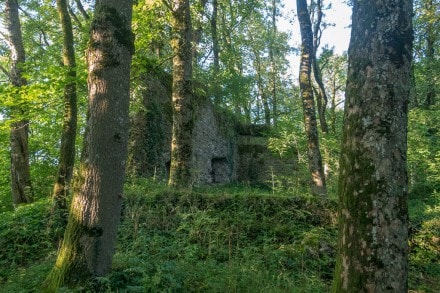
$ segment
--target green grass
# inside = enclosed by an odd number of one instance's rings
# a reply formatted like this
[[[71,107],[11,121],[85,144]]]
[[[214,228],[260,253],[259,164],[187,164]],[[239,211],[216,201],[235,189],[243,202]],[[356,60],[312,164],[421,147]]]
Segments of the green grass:
[[[286,193],[273,195],[272,191],[238,185],[212,188],[205,187],[184,191],[174,191],[160,184],[143,181],[127,183],[122,219],[112,273],[106,277],[97,279],[85,288],[63,289],[59,292],[93,292],[94,288],[100,288],[100,292],[329,292],[334,264],[336,240],[336,201],[307,196],[290,196]],[[54,263],[56,252],[54,237],[46,228],[49,213],[47,200],[41,200],[31,205],[20,207],[17,211],[0,214],[0,261],[0,292],[35,292]],[[434,192],[431,196],[409,198],[411,227],[410,288],[417,292],[439,292],[440,276],[439,253],[436,237],[440,235],[439,194]]]

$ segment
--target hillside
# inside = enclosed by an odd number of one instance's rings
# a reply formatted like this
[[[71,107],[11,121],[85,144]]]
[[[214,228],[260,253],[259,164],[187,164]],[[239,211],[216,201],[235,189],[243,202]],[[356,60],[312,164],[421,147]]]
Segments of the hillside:
[[[206,187],[185,191],[173,191],[162,184],[141,180],[126,184],[126,198],[112,273],[108,277],[96,279],[88,288],[64,289],[60,292],[328,292],[331,284],[336,246],[336,201],[329,199],[319,199],[306,196],[292,196],[287,193],[273,195],[271,191],[243,186]],[[21,207],[16,211],[1,214],[0,239],[0,292],[39,292],[38,288],[53,265],[57,247],[52,241],[56,232],[46,229],[48,218],[47,200],[42,200],[31,205]],[[411,261],[410,288],[416,292],[439,292],[440,273],[438,237],[440,230],[439,193],[435,192],[432,196],[424,198],[414,198],[410,200],[411,227]]]

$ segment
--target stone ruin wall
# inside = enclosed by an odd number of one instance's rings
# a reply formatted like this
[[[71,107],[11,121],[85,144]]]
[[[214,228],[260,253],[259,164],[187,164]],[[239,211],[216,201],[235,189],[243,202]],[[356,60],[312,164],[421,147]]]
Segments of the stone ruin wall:
[[[199,97],[197,102],[193,135],[193,176],[195,185],[218,184],[224,184],[234,182],[242,182],[269,185],[274,176],[293,176],[295,165],[295,159],[281,159],[269,151],[264,133],[265,127],[260,125],[252,125],[244,126],[235,121],[231,115],[216,109],[208,99]],[[171,86],[170,76],[159,76],[150,74],[144,78],[145,87],[142,93],[142,105],[132,118],[132,125],[130,133],[128,171],[132,175],[146,177],[154,177],[160,180],[167,180],[170,163],[172,121]]]

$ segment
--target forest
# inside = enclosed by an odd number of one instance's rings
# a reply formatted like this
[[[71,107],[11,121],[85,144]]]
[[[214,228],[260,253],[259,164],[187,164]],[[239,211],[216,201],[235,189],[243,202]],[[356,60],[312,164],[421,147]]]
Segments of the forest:
[[[351,10],[350,43],[342,52],[323,40],[335,25],[328,17],[337,14],[337,0],[295,0],[267,0],[3,0],[0,9],[0,292],[403,292],[432,293],[440,291],[440,0],[420,0],[346,1]]]

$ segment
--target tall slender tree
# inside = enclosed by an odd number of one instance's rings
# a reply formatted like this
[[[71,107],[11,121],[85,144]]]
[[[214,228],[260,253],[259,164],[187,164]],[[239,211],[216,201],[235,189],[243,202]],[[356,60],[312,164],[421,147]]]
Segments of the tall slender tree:
[[[407,108],[410,92],[410,77],[412,53],[412,0],[396,0],[368,1],[354,0],[351,38],[348,55],[349,61],[344,120],[344,130],[340,163],[339,192],[339,232],[338,253],[333,288],[333,292],[408,292],[407,280],[408,266],[407,258],[408,250],[407,175],[406,169],[407,136]]]
[[[193,99],[192,76],[192,31],[190,7],[189,0],[176,0],[171,3],[164,0],[166,4],[171,10],[173,17],[172,25],[174,34],[173,36],[172,45],[174,55],[173,60],[173,91],[172,95],[173,107],[173,123],[171,153],[171,162],[169,178],[169,185],[177,187],[187,187],[191,184],[192,170],[191,164],[192,154],[192,134],[194,122],[193,114],[194,110]]]
[[[316,18],[313,25],[313,51],[312,62],[313,76],[317,86],[315,90],[316,94],[317,106],[319,117],[320,124],[322,133],[328,133],[328,126],[326,116],[326,110],[328,102],[328,97],[323,83],[321,69],[318,64],[317,56],[317,52],[319,47],[323,28],[322,29],[323,21],[322,22],[323,14],[323,5],[322,0],[317,0],[315,4],[316,6]]]
[[[330,128],[335,135],[336,131],[337,107],[343,103],[344,101],[342,97],[345,91],[346,79],[346,71],[347,59],[346,55],[335,55],[332,50],[326,50],[321,56],[320,61],[325,64],[322,68],[322,72],[324,77],[323,82],[325,83],[326,89],[329,93],[330,105],[329,114]]]
[[[435,44],[439,36],[436,26],[438,26],[440,21],[432,18],[426,17],[425,30],[424,34],[424,38],[426,38],[426,72],[425,78],[427,79],[427,85],[425,105],[428,108],[435,104],[436,92],[436,54],[435,55],[436,48]],[[438,9],[438,4],[433,0],[426,0],[422,1],[423,9],[425,13],[425,16],[435,14],[435,10]]]
[[[54,267],[45,281],[44,292],[56,292],[61,284],[83,282],[91,278],[105,275],[110,270],[121,209],[128,135],[128,113],[131,57],[134,50],[133,39],[131,31],[132,0],[97,0],[95,6],[95,12],[90,31],[89,47],[87,52],[89,97],[88,116],[80,170],[81,178],[73,197],[64,238]]]
[[[213,63],[213,71],[214,77],[218,78],[220,71],[220,49],[218,29],[218,9],[219,5],[218,0],[213,0],[212,7],[212,15],[210,19],[210,24],[212,41]],[[220,105],[222,103],[221,90],[220,86],[219,86],[218,82],[214,81],[213,90],[214,101],[216,105]]]
[[[301,48],[301,56],[299,78],[300,87],[304,116],[305,131],[307,136],[308,160],[309,168],[311,176],[311,190],[314,195],[327,195],[325,177],[319,145],[319,141],[316,116],[314,96],[311,81],[311,73],[312,69],[311,65],[314,54],[313,47],[313,36],[311,23],[306,0],[297,0],[297,12],[300,25],[301,37],[302,41]]]
[[[61,26],[63,34],[63,63],[66,68],[64,92],[63,96],[64,106],[64,112],[63,127],[61,139],[60,156],[58,167],[58,171],[53,192],[53,212],[57,213],[66,220],[64,215],[67,210],[67,198],[70,188],[70,184],[73,172],[75,156],[75,144],[77,124],[77,105],[76,82],[76,65],[73,34],[71,21],[66,0],[57,0],[57,7],[60,19]]]
[[[14,106],[11,112],[13,121],[10,132],[11,162],[11,188],[13,203],[15,205],[32,202],[33,197],[33,192],[30,173],[28,140],[29,128],[29,121],[26,117],[26,109],[21,106]],[[25,51],[23,41],[17,0],[7,0],[5,4],[5,10],[6,26],[8,34],[8,40],[11,52],[11,66],[9,76],[12,85],[18,88],[26,85],[27,81],[23,76],[23,68],[25,61]],[[20,96],[17,96],[17,105],[23,104],[20,100]]]
[[[272,99],[272,114],[273,124],[275,128],[277,127],[278,113],[278,88],[277,84],[278,78],[278,66],[276,63],[276,55],[275,57],[276,52],[275,43],[277,39],[278,34],[277,21],[277,13],[279,4],[277,0],[272,0],[271,14],[271,21],[270,28],[271,34],[270,36],[268,50],[269,50],[270,70],[270,88]]]
[[[263,107],[264,124],[270,126],[271,124],[271,113],[269,105],[268,95],[267,94],[266,85],[263,79],[264,65],[261,57],[262,51],[260,47],[253,37],[253,32],[249,31],[248,33],[251,44],[251,49],[254,55],[254,67],[256,74],[256,84],[258,95],[261,100],[261,103]]]

